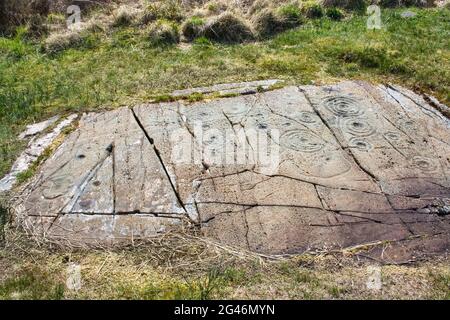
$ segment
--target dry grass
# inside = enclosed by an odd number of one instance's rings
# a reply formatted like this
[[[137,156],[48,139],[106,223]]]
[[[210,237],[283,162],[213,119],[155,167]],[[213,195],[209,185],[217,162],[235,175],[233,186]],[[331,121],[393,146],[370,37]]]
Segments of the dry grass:
[[[71,30],[67,30],[67,31],[56,33],[51,34],[45,41],[44,46],[46,53],[55,53],[66,49],[75,47],[82,42],[82,38],[79,32]]]
[[[147,23],[155,21],[159,19],[163,19],[166,20],[179,22],[183,20],[185,10],[182,6],[180,2],[176,0],[167,0],[165,1],[159,1],[148,4],[145,8],[143,12],[142,22]]]
[[[448,258],[436,258],[432,261],[406,266],[380,265],[382,284],[381,290],[368,289],[366,285],[369,275],[368,267],[375,265],[341,253],[293,256],[274,259],[224,246],[192,234],[173,233],[143,242],[137,241],[112,248],[80,249],[59,246],[49,242],[32,242],[20,230],[8,228],[5,240],[0,248],[0,266],[4,271],[0,277],[0,299],[23,298],[41,299],[186,299],[325,299],[442,299],[449,298],[449,287],[450,271]],[[81,266],[81,290],[75,291],[65,288],[68,268],[72,263]]]
[[[294,19],[290,18],[286,15],[280,14],[280,11],[272,8],[265,8],[258,13],[254,18],[253,22],[254,28],[259,37],[263,38],[268,37],[292,28],[301,24],[301,19]]]
[[[241,17],[230,12],[224,12],[224,13],[208,21],[204,27],[202,31],[202,35],[211,40],[219,42],[226,42],[231,43],[238,42],[242,42],[250,40],[254,38],[251,28],[245,20]]]
[[[135,8],[125,5],[123,5],[114,11],[111,27],[115,27],[128,26],[134,23],[136,19],[138,14]]]
[[[219,42],[245,42],[254,38],[252,32],[255,28],[257,36],[264,37],[271,36],[280,32],[300,26],[306,18],[311,19],[319,18],[325,15],[324,7],[330,9],[328,16],[335,20],[339,20],[345,15],[343,11],[337,13],[336,8],[351,12],[365,13],[368,2],[364,0],[311,0],[303,1],[281,0],[276,1],[258,0],[251,0],[236,2],[232,2],[224,0],[196,1],[169,0],[148,2],[143,0],[133,1],[129,0],[115,1],[104,0],[102,5],[93,6],[96,9],[82,8],[82,21],[94,21],[101,27],[96,30],[102,31],[107,38],[122,28],[132,27],[138,32],[147,26],[161,20],[169,21],[177,25],[182,25],[182,30],[186,40],[191,41],[201,34],[211,40]],[[61,34],[66,28],[65,23],[55,19],[54,11],[46,18],[49,8],[38,10],[27,5],[27,17],[13,19],[18,21],[12,25],[27,23],[31,34],[35,37],[44,37],[48,28],[51,33]],[[422,2],[414,0],[380,0],[380,4],[385,7],[414,5],[423,6]],[[207,23],[201,28],[192,22],[196,18],[202,18]],[[434,6],[435,0],[428,0],[425,6]],[[65,14],[61,3],[57,8]],[[48,3],[48,0],[34,0],[39,2]],[[47,13],[30,14],[40,11]],[[16,3],[26,3],[21,0]]]

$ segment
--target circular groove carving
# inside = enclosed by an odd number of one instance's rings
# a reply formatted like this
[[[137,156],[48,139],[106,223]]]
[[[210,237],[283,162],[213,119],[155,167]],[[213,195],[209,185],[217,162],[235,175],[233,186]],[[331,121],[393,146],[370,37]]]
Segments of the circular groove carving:
[[[317,136],[307,130],[303,130],[299,129],[300,130],[293,130],[285,132],[280,138],[281,145],[287,148],[298,151],[303,152],[315,152],[319,151],[324,148],[324,142]]]
[[[362,119],[347,119],[349,120],[345,121],[344,126],[345,131],[355,136],[364,137],[372,135],[375,131],[375,128],[370,125],[366,120]]]
[[[240,104],[235,104],[237,105],[227,106],[223,108],[223,112],[228,116],[238,116],[246,114],[248,112],[249,108],[248,106]]]
[[[324,99],[323,103],[333,114],[339,117],[354,117],[363,114],[363,111],[358,104],[357,100],[351,97],[345,96],[332,96]]]
[[[435,171],[437,167],[436,163],[431,159],[426,157],[420,156],[415,156],[412,158],[412,162],[413,166],[423,171],[428,172]]]
[[[316,123],[317,121],[317,119],[314,113],[303,111],[305,112],[300,112],[298,115],[298,119],[300,122],[307,123]]]
[[[389,132],[384,133],[384,136],[387,140],[392,141],[399,141],[401,139],[401,135],[399,133],[391,131],[387,131]]]
[[[349,142],[349,146],[363,151],[371,151],[373,148],[373,146],[367,141],[362,138],[356,137],[352,137]]]

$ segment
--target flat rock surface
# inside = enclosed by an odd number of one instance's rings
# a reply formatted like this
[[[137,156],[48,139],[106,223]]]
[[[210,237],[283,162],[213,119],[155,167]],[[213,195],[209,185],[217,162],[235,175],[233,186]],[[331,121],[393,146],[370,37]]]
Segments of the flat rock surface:
[[[265,254],[301,253],[310,250],[340,249],[372,243],[393,243],[392,248],[374,249],[369,254],[397,261],[422,253],[441,253],[449,249],[450,214],[450,121],[423,97],[400,87],[346,81],[332,86],[294,86],[272,91],[190,104],[179,102],[142,105],[99,114],[84,114],[78,127],[44,164],[35,180],[23,193],[23,199],[17,207],[20,220],[32,234],[74,242],[102,243],[149,237],[188,225],[200,228],[204,235],[226,244]]]

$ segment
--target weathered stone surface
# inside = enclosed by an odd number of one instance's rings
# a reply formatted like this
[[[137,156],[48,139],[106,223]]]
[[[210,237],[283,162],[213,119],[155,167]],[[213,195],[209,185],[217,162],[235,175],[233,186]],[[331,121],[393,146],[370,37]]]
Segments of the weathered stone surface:
[[[17,180],[16,176],[27,170],[31,165],[55,140],[61,133],[63,129],[70,125],[78,116],[74,114],[69,116],[58,124],[52,131],[40,137],[33,137],[29,142],[27,148],[14,163],[9,174],[8,174],[0,180],[0,193],[11,190],[16,182]],[[21,139],[31,135],[35,135],[49,127],[52,124],[59,119],[55,117],[34,126],[29,127],[27,131],[20,135]]]
[[[56,122],[59,118],[59,116],[55,116],[51,118],[41,122],[30,125],[27,126],[26,130],[19,135],[19,139],[24,139],[35,135],[42,132]]]
[[[108,156],[103,162],[95,173],[93,174],[91,179],[87,182],[83,192],[74,202],[71,212],[76,213],[89,213],[93,214],[96,213],[113,214],[115,205],[114,188],[114,167],[113,157]]]
[[[152,146],[136,121],[130,109],[124,108],[112,112],[100,114],[87,114],[81,120],[80,129],[71,134],[66,141],[44,165],[30,195],[25,202],[25,206],[29,207],[34,215],[52,215],[76,213],[123,214],[138,212],[142,213],[163,214],[183,213],[184,209],[178,201],[170,182],[167,178],[165,171]]]
[[[336,85],[319,87],[315,86],[288,87],[273,91],[186,105],[182,102],[142,105],[99,114],[83,115],[79,127],[44,165],[21,207],[21,217],[26,217],[28,228],[35,221],[34,234],[45,229],[45,236],[91,243],[150,237],[160,234],[171,228],[181,228],[184,222],[196,225],[208,236],[224,243],[267,254],[299,253],[308,250],[335,249],[381,241],[405,241],[420,236],[435,240],[425,242],[423,249],[429,244],[440,251],[448,249],[450,226],[448,211],[450,203],[450,121],[435,108],[436,102],[395,86],[375,86],[362,82],[343,82]],[[214,90],[237,89],[234,83]]]

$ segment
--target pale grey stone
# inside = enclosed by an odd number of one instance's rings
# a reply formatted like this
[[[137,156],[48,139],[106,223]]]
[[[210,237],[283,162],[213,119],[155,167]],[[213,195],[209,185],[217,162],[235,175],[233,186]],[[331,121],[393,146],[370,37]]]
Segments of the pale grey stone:
[[[30,125],[27,126],[26,130],[19,135],[19,139],[24,139],[29,137],[34,136],[39,133],[40,133],[49,127],[57,121],[59,120],[59,116],[55,116],[51,118],[42,122]]]
[[[417,14],[415,12],[409,11],[405,11],[401,13],[401,17],[404,18],[411,18],[416,16]]]

